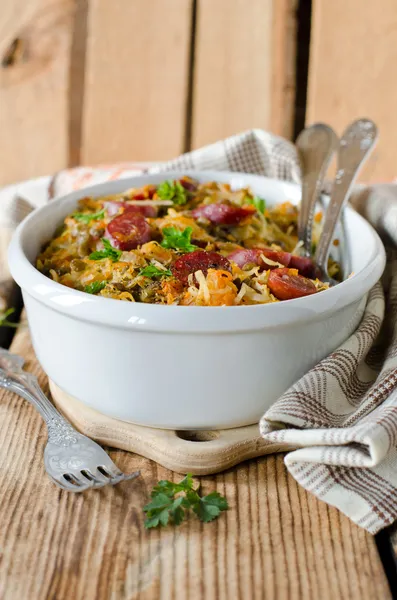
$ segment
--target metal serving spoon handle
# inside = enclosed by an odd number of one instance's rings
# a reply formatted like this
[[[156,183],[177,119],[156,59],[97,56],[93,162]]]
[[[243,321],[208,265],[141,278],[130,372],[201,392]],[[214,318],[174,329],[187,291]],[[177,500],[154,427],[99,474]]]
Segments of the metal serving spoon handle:
[[[323,277],[328,278],[328,259],[330,246],[333,239],[335,229],[343,208],[349,197],[351,189],[362,166],[376,142],[378,137],[378,131],[376,126],[370,119],[359,119],[349,125],[341,137],[338,154],[338,168],[334,183],[330,201],[327,209],[322,232],[315,256],[315,261],[320,269]]]
[[[327,125],[320,123],[316,123],[304,129],[299,135],[296,141],[296,146],[301,167],[302,177],[302,196],[298,218],[298,235],[299,241],[303,243],[300,249],[300,253],[304,256],[311,257],[311,251],[312,229],[315,205],[321,192],[325,176],[332,157],[338,146],[338,138],[332,128]]]

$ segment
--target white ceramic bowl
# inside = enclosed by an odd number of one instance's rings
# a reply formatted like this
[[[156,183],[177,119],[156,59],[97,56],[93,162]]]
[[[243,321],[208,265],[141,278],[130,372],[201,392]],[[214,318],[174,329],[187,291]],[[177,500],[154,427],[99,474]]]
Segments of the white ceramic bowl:
[[[283,392],[317,362],[338,347],[354,330],[362,317],[367,293],[381,275],[385,262],[385,252],[379,237],[367,222],[350,208],[346,209],[344,218],[353,276],[330,290],[308,297],[267,305],[228,307],[193,307],[165,306],[126,302],[94,296],[63,286],[45,277],[33,266],[42,244],[51,238],[56,228],[75,207],[79,198],[89,195],[98,196],[190,174],[184,171],[144,176],[101,184],[72,193],[35,211],[18,227],[9,249],[9,262],[12,274],[22,289],[35,351],[44,370],[60,388],[90,406],[113,417],[143,425],[177,429],[216,429],[253,424]],[[213,180],[227,182],[235,189],[248,186],[271,205],[288,199],[299,203],[300,191],[297,185],[253,175],[208,171],[189,173],[202,182]]]

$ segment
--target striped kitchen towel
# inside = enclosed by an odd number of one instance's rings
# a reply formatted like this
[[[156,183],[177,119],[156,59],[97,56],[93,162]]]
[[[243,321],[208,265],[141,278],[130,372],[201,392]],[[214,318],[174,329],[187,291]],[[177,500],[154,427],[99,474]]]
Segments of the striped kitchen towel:
[[[269,442],[269,453],[282,448],[289,451],[285,458],[286,468],[300,484],[319,498],[338,508],[360,526],[374,534],[397,519],[397,251],[397,186],[392,183],[370,187],[358,186],[351,199],[352,205],[373,224],[384,240],[388,253],[388,262],[384,278],[370,292],[362,321],[351,337],[334,352],[293,385],[264,415],[260,423],[261,435]],[[294,146],[289,142],[263,131],[252,130],[189,153],[169,162],[154,166],[129,163],[88,168],[79,167],[56,174],[51,183],[48,197],[55,197],[101,181],[126,177],[141,172],[158,172],[174,169],[214,169],[254,173],[299,182],[299,171]],[[27,206],[15,198],[6,211],[0,207],[0,225],[6,221],[14,226],[26,213]]]

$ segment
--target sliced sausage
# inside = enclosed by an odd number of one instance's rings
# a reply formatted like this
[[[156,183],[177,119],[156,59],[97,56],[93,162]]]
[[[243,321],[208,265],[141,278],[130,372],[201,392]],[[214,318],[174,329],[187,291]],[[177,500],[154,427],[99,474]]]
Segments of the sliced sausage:
[[[198,207],[192,211],[192,216],[195,218],[203,217],[209,220],[211,223],[225,225],[236,225],[249,216],[252,216],[256,211],[255,206],[241,207],[224,204],[210,204],[210,205]]]
[[[241,268],[248,264],[261,265],[263,264],[260,254],[261,254],[259,250],[255,249],[237,249],[228,255],[228,259],[235,263]]]
[[[268,258],[272,261],[277,262],[286,266],[289,266],[291,258],[291,253],[280,251],[275,251],[271,249],[261,248],[254,248],[252,249],[242,249],[236,250],[229,254],[228,258],[237,264],[241,268],[248,264],[254,264],[260,266],[262,270],[273,269],[277,267],[263,260],[262,255]]]
[[[299,273],[304,276],[312,279],[316,277],[316,270],[314,262],[311,258],[302,257],[291,255],[291,259],[288,267],[298,269]]]
[[[151,237],[151,232],[150,227],[142,215],[127,211],[111,220],[108,225],[105,232],[105,237],[111,242],[114,247],[124,251],[134,249],[146,242],[150,241]]]
[[[219,269],[231,272],[231,266],[229,260],[216,252],[206,252],[202,250],[197,250],[195,251],[184,255],[177,259],[171,269],[175,277],[184,283],[187,283],[188,276],[196,271],[201,270],[206,275],[209,269]]]
[[[108,216],[113,216],[121,212],[122,208],[124,212],[129,212],[142,215],[145,217],[155,217],[157,214],[156,208],[153,206],[146,206],[148,205],[140,206],[132,205],[127,202],[121,201],[107,201],[104,203],[104,207]]]
[[[179,180],[179,181],[182,186],[189,192],[193,192],[197,189],[198,185],[198,181],[195,180],[187,176],[183,177]]]
[[[266,249],[261,249],[261,253],[266,257],[275,262],[282,264],[287,267],[290,266],[291,256],[291,254],[287,252],[281,251],[276,251],[271,249],[265,248]]]
[[[288,300],[310,295],[317,292],[316,288],[313,282],[299,274],[296,274],[296,271],[286,268],[279,268],[272,271],[269,276],[267,284],[270,290],[275,297],[280,300]]]

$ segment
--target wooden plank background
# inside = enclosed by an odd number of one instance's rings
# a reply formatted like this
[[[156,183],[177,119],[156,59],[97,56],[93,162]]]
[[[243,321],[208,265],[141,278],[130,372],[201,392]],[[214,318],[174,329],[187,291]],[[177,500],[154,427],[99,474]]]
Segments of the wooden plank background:
[[[68,164],[68,83],[71,49],[74,0],[1,0],[0,23],[0,185],[56,171]],[[19,41],[19,50],[14,53],[10,52],[15,41]]]
[[[83,132],[81,162],[108,162],[120,160],[159,160],[175,156],[183,152],[186,120],[186,100],[188,91],[189,61],[193,0],[148,0],[93,0],[89,4],[85,85],[83,112]]]
[[[397,178],[396,150],[397,146],[397,85],[395,75],[397,60],[397,0],[364,1],[360,0],[313,0],[312,29],[310,53],[307,117],[307,123],[326,120],[340,134],[351,120],[363,116],[371,118],[378,124],[380,135],[378,144],[365,167],[361,176],[362,181],[375,182],[392,181]]]
[[[295,108],[295,78],[298,0],[104,0],[1,0],[0,22],[0,185],[52,172],[73,164],[131,160],[162,160],[194,147],[251,127],[265,128],[289,138],[293,135]],[[397,58],[397,13],[395,0],[382,0],[364,3],[360,0],[313,0],[306,121],[327,120],[340,133],[349,121],[359,116],[369,116],[379,124],[380,141],[361,178],[370,181],[390,181],[397,177],[393,148],[397,145],[397,87],[392,76]]]
[[[244,0],[199,0],[198,7],[194,69],[192,134],[193,147],[197,147],[254,127],[268,129],[291,138],[292,130],[295,73],[295,2],[287,0],[272,2],[268,0],[252,0],[248,3]]]
[[[0,185],[56,171],[69,165],[131,160],[160,160],[170,158],[186,150],[251,127],[262,127],[290,137],[292,133],[293,114],[295,51],[295,0],[168,0],[1,0],[0,17]]]

